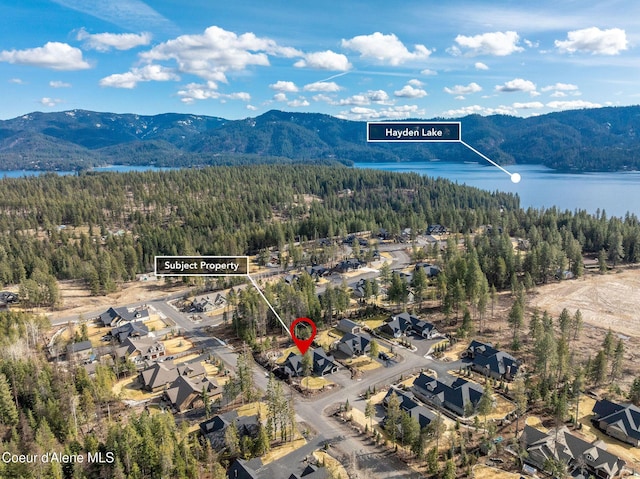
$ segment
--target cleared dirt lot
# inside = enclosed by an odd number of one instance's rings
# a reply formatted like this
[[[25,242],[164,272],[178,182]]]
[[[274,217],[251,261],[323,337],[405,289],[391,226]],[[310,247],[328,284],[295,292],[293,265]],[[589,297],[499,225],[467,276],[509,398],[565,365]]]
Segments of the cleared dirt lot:
[[[580,308],[585,323],[601,328],[610,328],[627,336],[640,337],[640,269],[626,269],[602,275],[598,274],[589,274],[583,278],[547,285],[537,288],[537,293],[530,301],[530,306],[538,308],[542,311],[546,310],[555,317],[559,315],[563,308],[567,308],[571,313]]]

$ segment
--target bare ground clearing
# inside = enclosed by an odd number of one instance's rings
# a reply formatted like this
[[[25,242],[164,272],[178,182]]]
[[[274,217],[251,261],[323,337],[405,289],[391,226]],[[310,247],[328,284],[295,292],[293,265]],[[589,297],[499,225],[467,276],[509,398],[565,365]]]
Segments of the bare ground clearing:
[[[168,285],[162,280],[150,282],[136,281],[124,283],[118,291],[104,296],[92,296],[83,281],[59,281],[59,285],[62,301],[62,305],[59,310],[52,312],[47,312],[47,316],[52,320],[77,315],[91,313],[101,309],[106,309],[111,306],[118,306],[138,302],[143,302],[163,297],[171,293],[185,289],[185,285],[181,283],[174,285]]]
[[[571,313],[580,308],[585,323],[601,328],[610,328],[614,331],[629,336],[636,337],[640,335],[640,269],[626,269],[602,275],[598,274],[589,274],[583,278],[538,287],[537,292],[530,301],[531,307],[536,307],[542,311],[546,310],[555,317],[559,315],[563,308],[567,308]]]

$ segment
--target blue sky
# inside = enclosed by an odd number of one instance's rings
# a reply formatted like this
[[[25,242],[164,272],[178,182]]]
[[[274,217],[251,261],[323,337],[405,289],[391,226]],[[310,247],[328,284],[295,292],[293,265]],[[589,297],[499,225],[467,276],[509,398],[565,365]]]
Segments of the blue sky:
[[[8,119],[33,111],[58,111],[74,109],[146,114],[178,112],[212,115],[232,119],[256,116],[271,109],[326,113],[343,118],[364,120],[447,117],[453,118],[472,113],[529,116],[565,109],[640,104],[640,1],[490,1],[478,0],[435,2],[426,0],[397,2],[366,1],[234,1],[190,0],[186,2],[126,0],[0,0],[0,82],[2,94],[0,118]]]

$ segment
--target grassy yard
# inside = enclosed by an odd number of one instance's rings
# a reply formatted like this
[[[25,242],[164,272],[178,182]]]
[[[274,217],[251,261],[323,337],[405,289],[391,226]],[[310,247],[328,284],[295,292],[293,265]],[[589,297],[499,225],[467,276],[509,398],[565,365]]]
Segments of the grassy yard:
[[[173,355],[187,351],[193,347],[193,344],[188,340],[181,337],[177,337],[164,341],[166,351],[166,355]]]
[[[500,470],[494,467],[487,466],[482,464],[478,464],[472,468],[472,477],[475,479],[518,479],[522,477],[529,477],[531,476],[526,476],[520,473],[512,473]]]
[[[317,335],[314,341],[325,349],[329,349],[331,345],[335,342],[339,340],[343,337],[344,333],[334,328],[324,331],[320,331]]]
[[[305,390],[320,390],[324,387],[329,386],[335,384],[324,377],[304,377],[301,382],[301,388]]]
[[[338,479],[349,479],[346,469],[340,464],[340,462],[325,452],[318,450],[313,453],[313,455],[319,463],[324,465],[327,469],[333,478]]]
[[[261,458],[263,464],[268,464],[287,455],[288,454],[305,445],[307,441],[303,438],[299,438],[291,442],[273,448],[266,454]]]
[[[238,416],[248,416],[260,414],[260,415],[263,420],[267,418],[268,413],[266,404],[262,402],[254,402],[241,406],[236,409]]]
[[[125,400],[133,400],[137,401],[154,398],[162,394],[162,391],[155,393],[151,393],[143,390],[141,386],[137,381],[137,376],[135,375],[117,382],[113,387],[112,392],[119,398]]]

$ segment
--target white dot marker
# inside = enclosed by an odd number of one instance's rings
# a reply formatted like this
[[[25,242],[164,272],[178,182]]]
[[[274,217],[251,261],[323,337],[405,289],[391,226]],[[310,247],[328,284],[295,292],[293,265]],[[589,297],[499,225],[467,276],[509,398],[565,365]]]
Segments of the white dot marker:
[[[520,182],[521,180],[521,175],[518,173],[515,173],[511,174],[511,181],[516,184]]]

